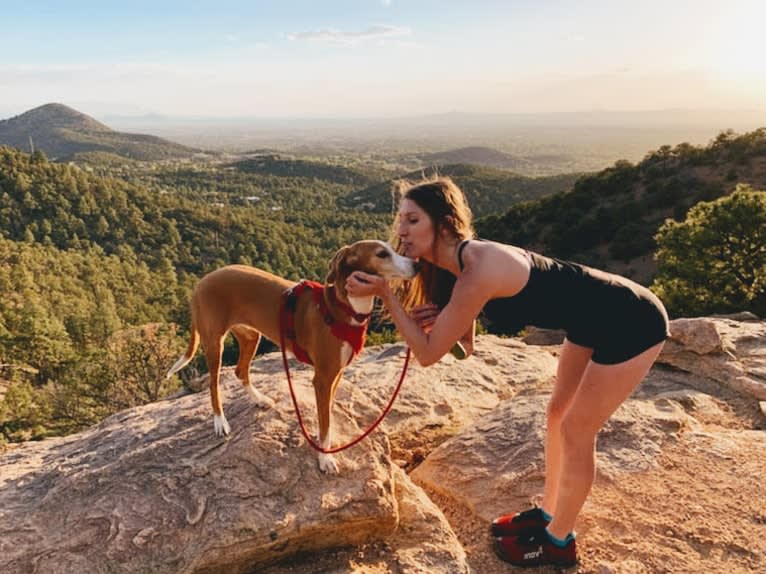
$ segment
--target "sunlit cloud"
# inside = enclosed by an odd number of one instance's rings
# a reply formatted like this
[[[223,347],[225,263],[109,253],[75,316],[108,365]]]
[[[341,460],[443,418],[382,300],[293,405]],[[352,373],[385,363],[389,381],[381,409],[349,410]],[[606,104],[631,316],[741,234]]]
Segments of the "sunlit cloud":
[[[313,31],[300,32],[288,35],[288,39],[296,41],[313,41],[335,43],[350,44],[373,40],[378,40],[395,37],[407,36],[411,35],[411,30],[407,27],[401,27],[382,25],[370,26],[365,30],[357,32],[346,32],[333,29],[324,29]]]

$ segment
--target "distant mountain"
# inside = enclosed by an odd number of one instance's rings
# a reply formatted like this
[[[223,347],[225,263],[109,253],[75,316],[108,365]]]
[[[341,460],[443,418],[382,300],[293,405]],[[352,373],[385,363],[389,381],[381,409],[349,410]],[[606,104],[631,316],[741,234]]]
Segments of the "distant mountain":
[[[438,165],[406,174],[403,179],[415,181],[435,173],[453,178],[465,193],[475,217],[500,214],[512,206],[523,201],[534,200],[571,189],[581,174],[575,173],[542,177],[527,177],[496,168],[469,164]],[[391,194],[393,181],[388,180],[350,194],[338,201],[342,207],[357,208],[380,213],[390,213],[394,208],[394,201]]]
[[[423,154],[419,157],[428,164],[434,165],[457,164],[470,164],[510,170],[522,170],[531,168],[531,161],[488,147],[472,146],[457,149],[434,153]]]
[[[0,144],[8,145],[25,151],[42,150],[52,159],[63,160],[77,158],[79,154],[86,154],[96,152],[115,155],[131,159],[148,161],[173,158],[190,157],[199,150],[171,142],[155,136],[118,132],[90,117],[62,104],[52,103],[35,108],[15,117],[5,120],[0,120]]]
[[[440,152],[416,154],[418,158],[427,165],[440,166],[444,165],[465,164],[488,167],[514,172],[518,174],[532,177],[556,174],[563,174],[596,170],[583,169],[583,164],[579,156],[565,153],[554,153],[542,152],[538,149],[529,149],[524,155],[510,154],[490,147],[478,146],[470,146]]]
[[[348,184],[362,187],[370,185],[374,179],[361,171],[336,165],[287,157],[275,152],[266,151],[251,153],[249,158],[229,164],[234,168],[242,172],[269,176],[301,178],[312,178],[339,184]]]

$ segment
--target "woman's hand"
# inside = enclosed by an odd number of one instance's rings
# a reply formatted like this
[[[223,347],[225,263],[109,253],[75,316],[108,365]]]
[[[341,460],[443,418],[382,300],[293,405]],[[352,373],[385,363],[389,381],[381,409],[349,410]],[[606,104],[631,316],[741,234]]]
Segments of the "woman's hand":
[[[386,280],[379,276],[366,273],[359,271],[355,271],[350,275],[346,281],[346,290],[348,295],[352,297],[364,297],[377,296],[382,297],[388,287]]]
[[[417,306],[412,309],[410,315],[417,323],[425,333],[429,333],[440,312],[439,307],[431,303]]]

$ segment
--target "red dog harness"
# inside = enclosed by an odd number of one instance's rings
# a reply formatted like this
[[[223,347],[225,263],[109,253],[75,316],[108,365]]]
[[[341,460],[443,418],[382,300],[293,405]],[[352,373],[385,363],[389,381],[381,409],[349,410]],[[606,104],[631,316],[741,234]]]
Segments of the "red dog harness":
[[[336,304],[349,316],[361,324],[357,326],[335,320],[330,311],[325,298],[325,286],[319,283],[307,280],[302,281],[283,292],[280,313],[280,326],[284,338],[292,343],[293,352],[298,360],[304,363],[314,365],[307,352],[297,344],[297,338],[295,328],[295,313],[298,299],[306,290],[311,291],[314,303],[323,317],[326,324],[330,326],[332,334],[340,340],[350,344],[352,351],[348,364],[360,352],[364,345],[367,327],[367,321],[371,315],[358,313],[349,306],[335,299]],[[335,298],[334,290],[331,286],[328,293]]]

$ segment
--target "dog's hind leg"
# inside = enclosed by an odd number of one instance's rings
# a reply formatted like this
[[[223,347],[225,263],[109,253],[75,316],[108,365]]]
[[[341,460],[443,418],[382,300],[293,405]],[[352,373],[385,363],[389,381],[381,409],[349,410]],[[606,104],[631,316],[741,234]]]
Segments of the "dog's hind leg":
[[[230,427],[224,415],[219,384],[224,335],[216,338],[206,339],[211,342],[205,346],[205,352],[209,374],[209,383],[212,407],[214,414],[214,427],[216,436],[228,435],[230,431]]]
[[[258,406],[264,408],[272,408],[276,405],[273,400],[256,389],[251,383],[249,379],[249,371],[250,365],[255,354],[261,337],[260,333],[254,329],[242,326],[235,326],[231,330],[239,345],[239,356],[235,372],[236,375],[241,381],[254,403]]]

